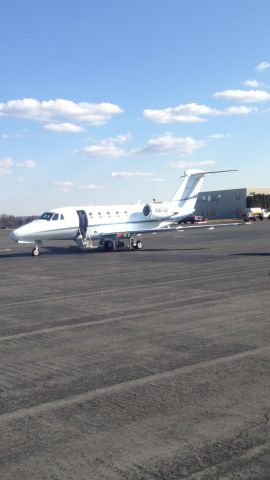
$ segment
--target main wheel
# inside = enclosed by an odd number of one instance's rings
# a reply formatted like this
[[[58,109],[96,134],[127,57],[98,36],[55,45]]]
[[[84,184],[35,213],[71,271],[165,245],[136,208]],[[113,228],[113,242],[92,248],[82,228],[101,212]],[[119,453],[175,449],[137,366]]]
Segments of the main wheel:
[[[110,250],[114,250],[114,242],[112,240],[108,240],[107,243],[107,249]]]
[[[38,256],[40,252],[38,248],[39,247],[35,247],[32,251],[32,256]]]

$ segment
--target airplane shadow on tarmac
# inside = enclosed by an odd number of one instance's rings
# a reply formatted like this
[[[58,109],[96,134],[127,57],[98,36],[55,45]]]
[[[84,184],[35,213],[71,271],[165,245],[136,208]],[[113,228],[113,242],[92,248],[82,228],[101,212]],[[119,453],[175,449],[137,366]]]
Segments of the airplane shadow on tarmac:
[[[244,253],[232,254],[232,256],[248,256],[252,257],[261,256],[266,256],[264,257],[270,256],[270,252],[251,252],[249,253]]]
[[[100,248],[89,250],[80,250],[75,247],[72,246],[68,247],[42,247],[40,254],[40,256],[53,255],[67,255],[74,254],[78,255],[87,254],[102,254],[125,253],[129,253],[131,252],[138,255],[143,252],[165,252],[190,251],[194,251],[209,250],[209,247],[191,248],[165,248],[144,248],[140,253],[138,252],[131,251],[128,249],[118,250],[115,252],[110,251]],[[16,252],[4,253],[0,254],[0,259],[5,258],[20,258],[32,256],[30,251],[28,252]]]
[[[74,247],[43,247],[40,253],[41,256],[49,254],[49,255],[70,254],[77,254],[86,253],[84,252],[79,250]],[[20,258],[27,257],[31,256],[31,251],[25,252],[17,252],[13,252],[0,254],[0,259],[3,258]]]

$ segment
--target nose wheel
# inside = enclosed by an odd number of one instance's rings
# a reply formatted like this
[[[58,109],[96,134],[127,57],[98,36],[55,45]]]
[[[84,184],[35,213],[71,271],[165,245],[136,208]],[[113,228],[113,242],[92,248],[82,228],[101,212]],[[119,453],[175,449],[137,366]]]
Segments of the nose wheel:
[[[40,253],[40,251],[38,247],[36,247],[38,246],[34,247],[31,254],[33,255],[31,256],[38,256]]]

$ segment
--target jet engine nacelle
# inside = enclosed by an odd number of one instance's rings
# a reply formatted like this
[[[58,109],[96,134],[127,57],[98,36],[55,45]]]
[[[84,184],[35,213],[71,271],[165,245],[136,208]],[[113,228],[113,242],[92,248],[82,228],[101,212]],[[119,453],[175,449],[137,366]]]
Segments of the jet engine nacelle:
[[[155,220],[160,220],[169,217],[173,215],[178,212],[174,212],[173,206],[169,203],[171,202],[163,202],[161,203],[153,203],[145,204],[142,211],[144,216],[150,219]]]

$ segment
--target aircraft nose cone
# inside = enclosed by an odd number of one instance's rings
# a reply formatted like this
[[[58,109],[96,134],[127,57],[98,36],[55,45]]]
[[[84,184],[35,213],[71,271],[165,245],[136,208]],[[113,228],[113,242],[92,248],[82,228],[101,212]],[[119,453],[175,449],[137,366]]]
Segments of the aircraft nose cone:
[[[13,241],[17,241],[18,238],[15,230],[13,230],[9,235],[9,236]]]

